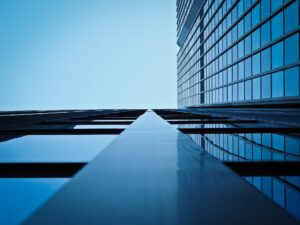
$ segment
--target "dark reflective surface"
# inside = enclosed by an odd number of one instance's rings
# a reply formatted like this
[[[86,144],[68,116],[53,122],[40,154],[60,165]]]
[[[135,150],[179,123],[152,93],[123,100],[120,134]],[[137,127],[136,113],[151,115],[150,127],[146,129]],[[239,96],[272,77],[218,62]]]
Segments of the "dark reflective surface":
[[[0,162],[82,162],[89,161],[95,157],[100,152],[117,136],[113,135],[41,135],[28,136],[17,138],[2,142],[0,142]]]
[[[296,224],[296,222],[282,210],[262,196],[235,173],[219,161],[205,152],[186,135],[180,132],[152,112],[147,112],[136,121],[90,163],[85,167],[56,195],[24,224],[48,225],[69,224],[77,225],[88,224],[115,224],[146,225],[169,224],[176,225],[191,224],[203,224],[207,225],[224,224],[242,224],[246,225],[261,224],[283,224],[283,220],[289,224]]]
[[[300,176],[288,176],[284,177],[245,177],[246,181],[252,185],[263,194],[296,218],[300,221]]]
[[[198,145],[216,158],[225,161],[300,161],[300,139],[295,136],[271,133],[252,133],[250,134],[209,134],[203,135],[195,134],[189,135]],[[270,199],[300,221],[300,177],[248,177],[244,178],[252,185]],[[216,124],[209,124],[203,125],[195,124],[193,125],[180,125],[179,128],[202,127],[208,128],[225,127],[232,127],[232,125]]]
[[[45,202],[60,188],[70,179],[54,178],[50,179],[46,178],[31,179],[9,178],[0,178],[0,225],[15,225],[19,224],[23,221]]]
[[[284,160],[287,161],[291,160],[296,161],[300,160],[300,139],[295,136],[271,133],[256,133],[252,134],[208,134],[204,135],[194,134],[188,135],[203,148],[215,157],[221,160],[232,161],[250,160],[259,161],[280,161]],[[223,125],[222,126],[228,127],[231,125]],[[208,125],[212,127],[215,127],[215,125]]]

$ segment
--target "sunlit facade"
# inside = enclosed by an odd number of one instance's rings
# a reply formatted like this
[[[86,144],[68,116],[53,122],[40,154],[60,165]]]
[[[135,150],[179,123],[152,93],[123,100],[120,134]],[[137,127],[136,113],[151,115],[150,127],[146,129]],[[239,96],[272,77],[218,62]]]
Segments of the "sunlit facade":
[[[198,0],[177,0],[178,44],[180,48],[177,56],[178,82],[177,86],[179,107],[190,106],[228,104],[242,104],[272,102],[287,100],[292,101],[299,98],[299,0],[293,0],[236,0],[215,1],[211,0],[202,1]]]

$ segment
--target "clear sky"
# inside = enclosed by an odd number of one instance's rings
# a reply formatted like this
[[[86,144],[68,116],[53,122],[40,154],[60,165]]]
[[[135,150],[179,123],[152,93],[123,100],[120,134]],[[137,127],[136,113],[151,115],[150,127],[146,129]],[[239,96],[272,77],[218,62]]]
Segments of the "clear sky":
[[[43,109],[105,108],[143,108],[176,107],[176,102],[176,4],[175,0],[0,0],[0,110]]]

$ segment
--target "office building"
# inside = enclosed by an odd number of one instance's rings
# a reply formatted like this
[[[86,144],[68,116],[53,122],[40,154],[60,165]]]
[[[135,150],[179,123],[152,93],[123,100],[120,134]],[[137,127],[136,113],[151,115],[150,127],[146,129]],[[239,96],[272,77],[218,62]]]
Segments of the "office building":
[[[287,101],[299,101],[299,0],[228,0],[224,1],[218,0],[190,0],[177,0],[178,42],[180,49],[177,56],[178,78],[178,107],[212,105],[240,105],[272,103]]]
[[[202,0],[177,0],[177,43],[180,48],[177,57],[177,77],[178,107],[190,112],[199,113],[212,113],[216,115],[240,117],[257,120],[257,124],[251,124],[259,128],[262,121],[272,124],[285,124],[292,127],[298,123],[299,103],[299,0]],[[272,132],[251,132],[247,133],[237,130],[236,133],[195,134],[191,135],[194,141],[213,156],[224,162],[247,162],[251,164],[267,162],[280,170],[279,162],[289,164],[299,161],[299,132],[288,134]],[[288,176],[288,171],[284,172],[284,167],[278,175],[268,176],[263,172],[269,169],[265,164],[262,171],[254,176],[246,176],[245,180],[251,184],[268,198],[291,214],[299,220],[300,216],[299,206],[300,196],[300,181],[299,176]],[[250,126],[246,124],[238,124],[228,121],[224,124],[220,123],[198,125],[197,128],[233,128]],[[280,115],[286,114],[284,118]],[[183,125],[181,127],[191,126]]]

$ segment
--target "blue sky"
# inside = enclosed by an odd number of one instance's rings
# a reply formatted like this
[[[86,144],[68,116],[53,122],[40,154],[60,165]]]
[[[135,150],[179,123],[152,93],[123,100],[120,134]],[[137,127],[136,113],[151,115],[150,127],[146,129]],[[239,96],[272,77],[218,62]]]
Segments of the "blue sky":
[[[0,110],[99,108],[143,108],[176,107],[176,4],[174,0],[65,0],[0,0]]]

